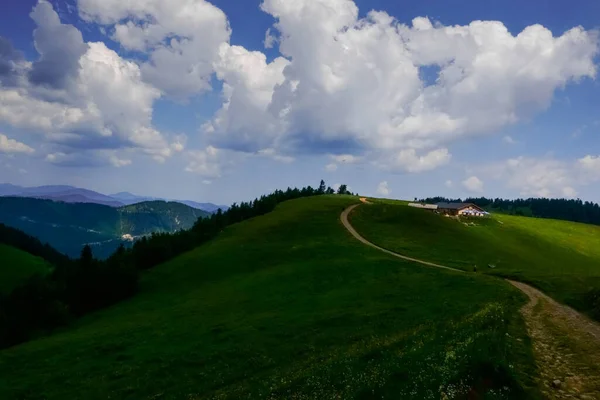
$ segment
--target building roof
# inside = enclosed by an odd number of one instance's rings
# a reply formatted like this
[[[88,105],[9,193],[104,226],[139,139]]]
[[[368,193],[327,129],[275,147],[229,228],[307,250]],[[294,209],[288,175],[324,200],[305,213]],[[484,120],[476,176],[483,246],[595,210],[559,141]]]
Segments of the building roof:
[[[460,210],[467,207],[471,206],[476,208],[482,210],[481,207],[471,203],[453,203],[439,202],[441,203],[437,203],[438,209],[443,209]]]

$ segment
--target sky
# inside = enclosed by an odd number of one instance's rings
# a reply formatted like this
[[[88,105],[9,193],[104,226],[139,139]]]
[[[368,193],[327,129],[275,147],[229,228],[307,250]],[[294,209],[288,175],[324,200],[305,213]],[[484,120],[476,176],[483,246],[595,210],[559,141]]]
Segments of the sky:
[[[594,0],[485,1],[475,0],[368,0],[81,0],[3,0],[0,9],[0,182],[28,186],[68,184],[109,194],[124,191],[142,195],[222,203],[245,201],[277,189],[318,185],[321,179],[332,186],[344,183],[360,195],[410,199],[430,196],[545,197],[577,198],[600,202],[600,87],[598,81],[600,3]]]

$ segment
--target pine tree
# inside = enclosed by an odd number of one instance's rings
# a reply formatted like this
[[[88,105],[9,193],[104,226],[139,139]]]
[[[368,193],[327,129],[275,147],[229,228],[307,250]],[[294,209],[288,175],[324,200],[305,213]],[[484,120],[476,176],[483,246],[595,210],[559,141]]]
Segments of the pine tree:
[[[320,183],[318,191],[319,194],[324,194],[326,191],[326,186],[324,180],[321,180]]]

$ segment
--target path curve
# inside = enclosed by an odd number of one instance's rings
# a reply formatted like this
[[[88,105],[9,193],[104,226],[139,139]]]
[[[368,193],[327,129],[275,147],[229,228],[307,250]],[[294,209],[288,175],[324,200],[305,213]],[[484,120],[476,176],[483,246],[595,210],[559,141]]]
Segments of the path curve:
[[[530,301],[522,307],[521,312],[525,320],[529,335],[532,339],[534,352],[540,375],[537,380],[541,391],[549,399],[600,399],[600,325],[571,308],[557,302],[537,289],[521,282],[506,280],[527,295]],[[395,257],[423,265],[464,273],[465,271],[399,254],[376,245],[360,235],[350,223],[348,218],[351,212],[363,203],[370,204],[366,198],[360,198],[361,203],[347,207],[341,214],[340,219],[345,228],[360,242]],[[563,343],[565,338],[569,339],[568,344]]]
[[[357,207],[361,204],[355,204],[345,209],[342,213],[340,217],[341,221],[344,226],[356,239],[365,244],[369,246],[377,249],[390,255],[409,261],[433,267],[445,269],[463,273],[465,271],[457,269],[422,260],[402,255],[383,248],[374,244],[363,237],[358,233],[350,223],[348,219],[349,214]],[[365,203],[368,201],[361,199],[362,202]]]

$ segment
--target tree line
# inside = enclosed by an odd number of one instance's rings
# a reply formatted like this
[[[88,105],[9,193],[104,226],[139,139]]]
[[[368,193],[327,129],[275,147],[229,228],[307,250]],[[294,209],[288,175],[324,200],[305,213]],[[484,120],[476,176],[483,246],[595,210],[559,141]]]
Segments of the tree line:
[[[572,221],[590,224],[600,225],[600,206],[596,203],[585,201],[578,199],[557,199],[539,198],[517,199],[511,200],[498,198],[494,199],[484,197],[460,199],[450,199],[442,197],[433,197],[419,200],[426,203],[449,202],[463,202],[472,203],[491,212],[498,212],[507,214],[543,218],[547,218]]]
[[[288,200],[324,194],[351,194],[343,184],[336,191],[321,180],[318,188],[306,187],[299,189],[278,190],[249,202],[234,203],[227,211],[219,210],[210,216],[199,218],[191,229],[172,233],[156,233],[137,241],[128,249],[121,246],[108,259],[101,261],[94,258],[90,246],[85,245],[78,259],[70,259],[37,239],[17,230],[0,225],[0,242],[13,246],[45,259],[53,265],[53,271],[45,276],[37,275],[33,276],[6,295],[0,294],[0,348],[8,347],[28,340],[34,336],[46,333],[83,315],[108,306],[135,295],[138,290],[139,273],[165,262],[214,238],[227,226],[271,212],[279,204]],[[2,268],[12,268],[4,264]]]

